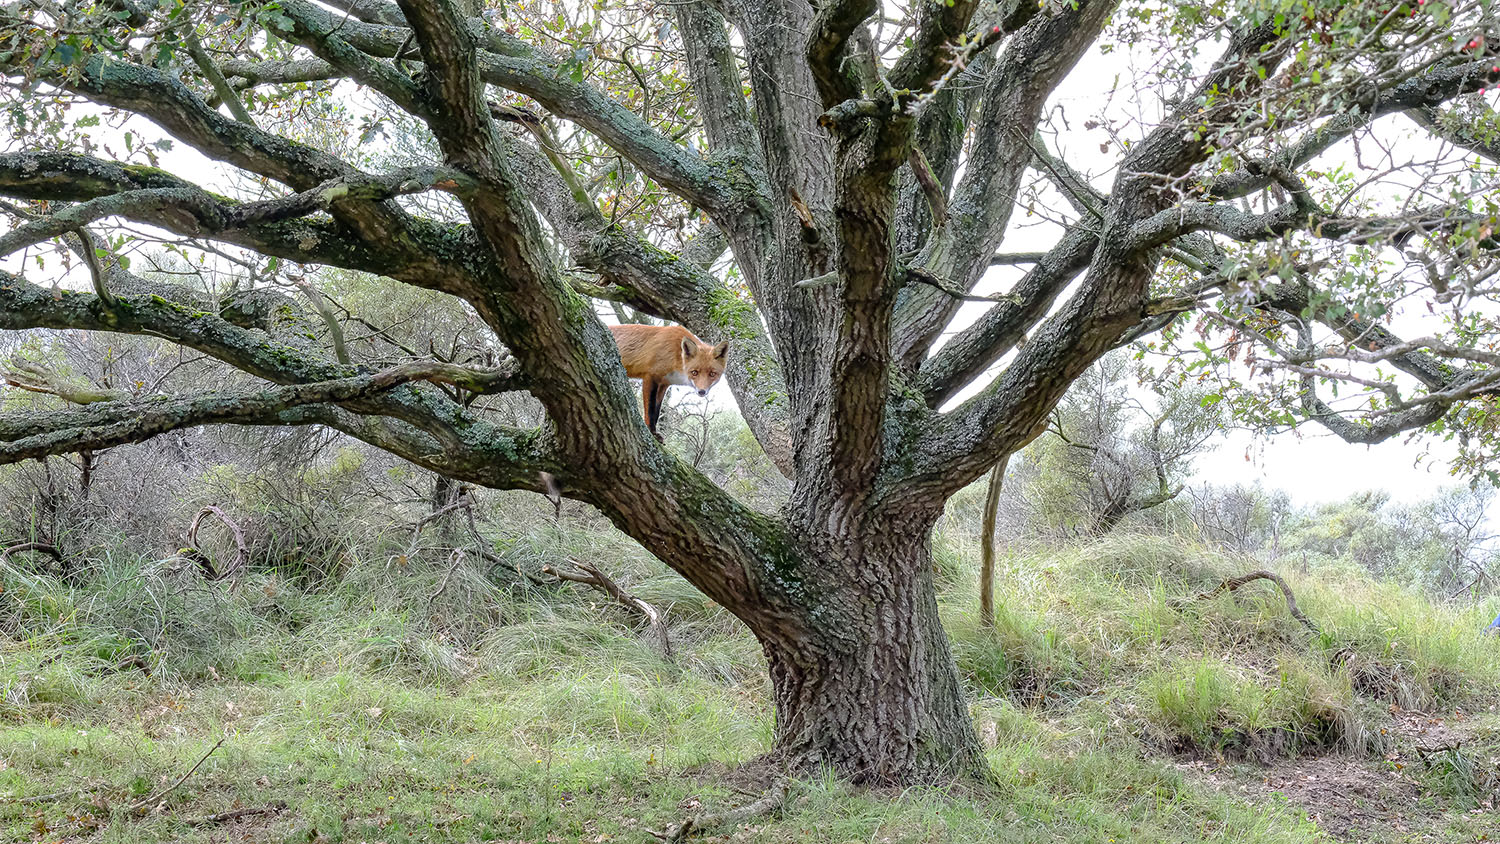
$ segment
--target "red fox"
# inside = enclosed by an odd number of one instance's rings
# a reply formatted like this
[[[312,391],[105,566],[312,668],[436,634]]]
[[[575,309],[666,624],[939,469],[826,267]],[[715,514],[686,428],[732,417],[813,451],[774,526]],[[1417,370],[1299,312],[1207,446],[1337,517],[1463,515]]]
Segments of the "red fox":
[[[611,326],[628,377],[641,378],[643,411],[649,429],[655,433],[667,387],[674,385],[693,386],[701,397],[717,382],[723,373],[728,345],[726,341],[710,347],[682,326],[658,326],[628,324]]]

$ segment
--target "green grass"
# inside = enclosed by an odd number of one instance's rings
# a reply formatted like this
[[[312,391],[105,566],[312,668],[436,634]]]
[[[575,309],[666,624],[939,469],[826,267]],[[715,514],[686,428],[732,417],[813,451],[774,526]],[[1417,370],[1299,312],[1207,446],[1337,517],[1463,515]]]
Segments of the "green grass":
[[[95,584],[80,590],[6,567],[0,609],[0,799],[80,788],[91,792],[36,804],[0,803],[0,840],[206,841],[638,841],[693,810],[746,802],[729,770],[769,748],[773,720],[760,650],[735,621],[608,528],[563,530],[539,521],[496,542],[509,567],[592,558],[668,612],[678,659],[668,663],[626,614],[575,587],[542,588],[463,567],[433,600],[448,563],[373,554],[349,565],[339,582],[310,592],[272,574],[250,576],[235,589],[200,584],[193,573],[118,553],[95,560]],[[1301,842],[1328,840],[1300,809],[1234,794],[1182,773],[1181,758],[1279,760],[1303,752],[1339,752],[1363,759],[1382,746],[1376,726],[1388,690],[1414,703],[1472,707],[1500,691],[1500,664],[1473,611],[1444,609],[1400,589],[1292,577],[1302,606],[1326,631],[1313,637],[1288,616],[1278,593],[1253,587],[1208,601],[1187,600],[1242,565],[1174,540],[1129,537],[1000,561],[997,627],[981,629],[973,612],[974,549],[951,536],[943,544],[944,612],[998,783],[993,789],[852,790],[830,777],[797,782],[783,813],[732,833],[742,841]],[[1424,792],[1439,812],[1480,805],[1494,787],[1488,751],[1467,747],[1422,771]],[[222,737],[226,742],[154,812],[137,818],[127,806],[170,785]],[[242,806],[274,805],[286,810],[224,826],[188,826],[187,820]],[[1376,689],[1359,673],[1380,667],[1401,689]],[[132,656],[150,659],[149,675],[128,663]]]

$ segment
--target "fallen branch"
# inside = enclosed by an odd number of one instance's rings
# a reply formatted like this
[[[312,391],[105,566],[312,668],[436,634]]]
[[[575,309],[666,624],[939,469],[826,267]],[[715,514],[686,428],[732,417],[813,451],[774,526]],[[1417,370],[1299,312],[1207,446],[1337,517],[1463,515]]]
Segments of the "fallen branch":
[[[285,804],[275,804],[262,807],[244,808],[223,812],[199,818],[188,819],[183,822],[188,826],[194,827],[218,824],[242,818],[270,814],[278,814],[286,809]]]
[[[611,596],[616,602],[644,618],[657,639],[664,658],[670,661],[674,660],[670,639],[663,617],[654,606],[628,592],[615,581],[592,564],[569,558],[568,562],[583,573],[565,571],[549,565],[542,568],[542,572],[553,577],[558,581],[568,581],[593,587]]]
[[[687,819],[662,831],[646,830],[652,836],[668,844],[677,844],[687,839],[691,834],[728,826],[735,826],[772,813],[784,806],[789,786],[787,779],[780,779],[759,799],[747,805],[716,814],[709,814]]]
[[[171,785],[164,789],[138,801],[130,805],[129,812],[137,812],[145,807],[159,802],[183,783],[220,747],[225,743],[225,738],[220,738],[218,742],[213,746],[186,772]]]
[[[61,564],[63,556],[59,549],[48,543],[26,542],[12,545],[0,550],[0,561],[8,561],[12,554],[31,551],[50,555]]]
[[[1196,600],[1209,600],[1226,591],[1234,591],[1247,584],[1257,580],[1270,580],[1280,589],[1286,601],[1290,614],[1313,633],[1321,633],[1320,629],[1298,608],[1293,592],[1284,580],[1279,575],[1265,570],[1259,570],[1226,579],[1212,590],[1199,594]]]
[[[225,514],[223,510],[214,505],[207,505],[194,516],[186,535],[187,547],[201,556],[202,552],[198,548],[197,535],[202,519],[208,515],[214,515],[229,529],[235,541],[237,548],[235,559],[227,569],[221,573],[213,574],[211,567],[200,561],[200,565],[205,565],[205,572],[210,574],[212,580],[233,577],[246,564],[249,556],[243,532],[239,526]]]

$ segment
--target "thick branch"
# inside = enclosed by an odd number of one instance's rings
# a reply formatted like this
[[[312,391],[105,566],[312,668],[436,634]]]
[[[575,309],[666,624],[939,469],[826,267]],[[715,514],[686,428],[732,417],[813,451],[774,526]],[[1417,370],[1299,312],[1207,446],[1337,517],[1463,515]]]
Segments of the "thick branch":
[[[860,93],[858,84],[844,65],[847,46],[854,32],[879,6],[874,0],[828,0],[819,10],[814,20],[807,48],[807,60],[821,97],[823,109],[830,109],[844,101],[856,98]]]
[[[1229,125],[1239,119],[1242,105],[1233,99],[1206,109],[1179,112],[1135,146],[1122,163],[1093,253],[1089,273],[1066,305],[1037,331],[1005,371],[976,396],[942,417],[943,423],[926,428],[919,441],[912,473],[904,482],[914,495],[943,495],[973,481],[1001,457],[1019,449],[1045,429],[1047,415],[1074,379],[1140,321],[1158,257],[1135,248],[1128,235],[1134,223],[1163,209],[1171,199],[1159,190],[1160,179],[1181,176],[1208,154],[1208,143],[1181,130],[1179,120]],[[1252,94],[1259,82],[1261,69],[1272,70],[1289,47],[1273,26],[1265,25],[1237,34],[1222,57],[1200,82],[1196,94],[1235,89]],[[983,252],[986,262],[994,248]]]
[[[982,278],[1005,235],[1015,204],[1021,179],[1033,155],[1028,143],[1035,130],[1045,101],[1098,36],[1116,3],[1111,0],[1087,0],[1063,5],[1058,12],[1038,14],[1009,39],[985,82],[963,175],[953,190],[948,209],[952,222],[936,232],[914,264],[953,281],[961,290],[970,291]],[[953,299],[912,291],[901,312],[900,343],[913,351],[902,358],[917,360],[917,350],[927,350],[956,313],[958,305]]]
[[[573,81],[568,72],[535,48],[479,19],[461,19],[453,15],[454,32],[463,32],[484,81],[534,98],[550,111],[585,128],[678,195],[714,213],[738,213],[739,193],[721,168],[706,161],[655,128],[638,115],[591,84]],[[413,32],[405,27],[372,24],[336,15],[303,0],[286,0],[284,7],[297,10],[297,20],[311,32],[332,33],[367,58],[362,60],[350,54],[348,62],[391,58],[407,43]],[[361,8],[369,18],[410,20],[409,11],[378,0],[363,0]],[[424,50],[423,63],[431,61]],[[401,84],[391,77],[390,85]]]
[[[75,410],[13,413],[0,415],[0,464],[47,456],[140,442],[171,430],[220,423],[259,425],[286,424],[280,414],[304,405],[351,402],[417,380],[476,380],[493,385],[504,376],[468,371],[455,373],[450,365],[424,362],[400,366],[383,372],[328,381],[281,386],[253,392],[207,392],[185,398],[163,396],[101,403]]]
[[[1279,167],[1293,169],[1306,163],[1379,116],[1437,106],[1459,95],[1480,90],[1494,81],[1494,61],[1488,60],[1438,66],[1400,81],[1393,87],[1383,89],[1374,87],[1375,99],[1370,103],[1352,105],[1345,111],[1332,116],[1323,124],[1271,159]],[[1247,167],[1215,178],[1207,186],[1207,195],[1212,198],[1227,199],[1245,196],[1267,187],[1275,181],[1270,171]]]
[[[1058,295],[1088,266],[1098,242],[1098,234],[1089,227],[1079,223],[1013,287],[1013,300],[997,304],[957,335],[921,367],[919,386],[930,407],[940,406],[1025,338],[1032,326],[1048,312]]]
[[[774,464],[789,477],[793,467],[785,384],[774,351],[752,304],[742,301],[695,260],[682,260],[617,226],[611,226],[586,195],[579,197],[543,159],[539,152],[512,140],[509,157],[528,194],[569,249],[574,262],[598,273],[634,308],[681,323],[707,342],[731,341],[725,374],[744,418]],[[722,237],[705,236],[716,244],[702,250],[707,255],[723,249]],[[587,294],[599,297],[602,290],[590,289]]]

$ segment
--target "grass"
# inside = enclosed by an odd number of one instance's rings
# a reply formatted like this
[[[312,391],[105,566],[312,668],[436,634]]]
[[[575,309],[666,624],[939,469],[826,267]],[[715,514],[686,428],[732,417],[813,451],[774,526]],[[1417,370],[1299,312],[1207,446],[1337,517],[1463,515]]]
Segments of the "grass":
[[[87,788],[78,796],[30,804],[0,802],[0,840],[199,841],[639,841],[693,809],[745,802],[731,769],[769,748],[773,721],[760,651],[738,624],[622,537],[594,524],[562,531],[543,519],[515,520],[531,527],[499,536],[495,550],[509,567],[592,558],[668,612],[678,659],[669,664],[618,609],[572,587],[539,588],[474,567],[456,569],[442,597],[431,599],[449,563],[376,554],[349,564],[339,582],[308,589],[272,573],[249,577],[235,589],[202,585],[190,571],[112,551],[95,561],[88,590],[7,568],[0,572],[0,799]],[[731,833],[736,841],[1216,841],[1309,842],[1328,836],[1296,806],[1248,799],[1183,772],[1182,758],[1282,760],[1298,753],[1338,751],[1362,758],[1383,747],[1376,724],[1390,695],[1413,704],[1474,707],[1500,690],[1500,659],[1477,635],[1482,613],[1441,608],[1400,589],[1293,576],[1300,602],[1326,633],[1314,638],[1288,617],[1278,594],[1252,592],[1184,602],[1240,565],[1175,540],[1129,537],[1001,560],[996,629],[981,629],[973,615],[974,548],[951,535],[942,546],[944,612],[998,785],[989,790],[854,791],[829,777],[797,782],[783,814]],[[1493,790],[1494,765],[1481,744],[1433,761],[1422,773],[1424,793],[1440,813],[1479,807]],[[127,806],[170,785],[222,737],[226,742],[155,811],[137,818]],[[222,825],[190,826],[187,821],[235,808],[274,806],[286,810]],[[1465,841],[1457,819],[1440,834]],[[130,656],[149,659],[149,675],[128,663]]]

